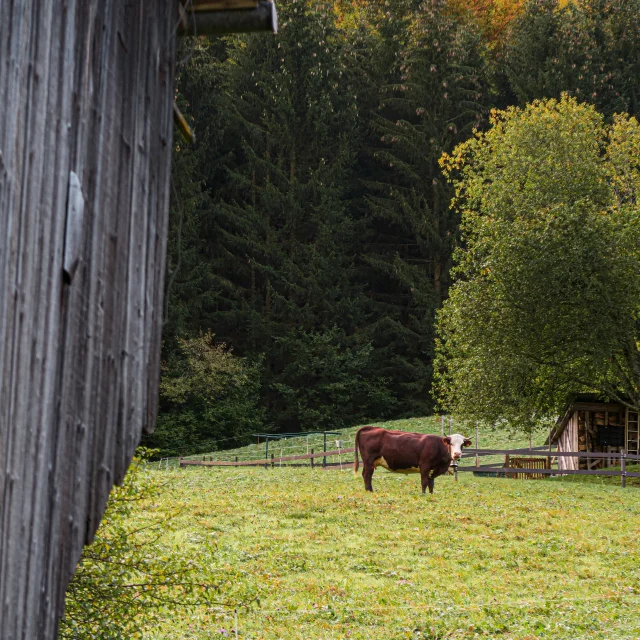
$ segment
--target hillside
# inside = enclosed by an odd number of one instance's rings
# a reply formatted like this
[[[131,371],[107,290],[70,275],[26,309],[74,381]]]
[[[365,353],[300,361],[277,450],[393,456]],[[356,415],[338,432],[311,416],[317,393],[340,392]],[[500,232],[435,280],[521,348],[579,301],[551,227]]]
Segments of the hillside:
[[[312,448],[316,453],[323,450],[323,435],[311,435],[307,437],[294,437],[269,442],[269,454],[273,453],[276,457],[308,453]],[[218,450],[203,451],[197,455],[183,456],[187,459],[198,459],[204,456],[223,461],[260,459],[264,457],[266,452],[264,441],[237,448],[224,449],[224,441],[220,441]],[[487,430],[479,430],[479,448],[493,448],[500,449],[529,447],[529,438],[521,433],[513,434],[504,430]],[[438,416],[423,417],[381,422],[372,422],[367,424],[386,428],[419,433],[441,434],[441,422]],[[355,434],[358,428],[362,425],[336,431],[339,435],[327,437],[327,450],[337,449],[336,441],[340,440],[344,449],[353,447]],[[457,425],[454,420],[452,428],[454,433],[459,432],[475,441],[475,429]],[[537,432],[532,437],[533,446],[540,446],[544,443],[547,433]],[[449,434],[449,422],[447,417],[444,433]],[[170,465],[177,465],[177,459],[170,459]],[[353,460],[352,454],[348,454],[344,460]],[[483,461],[495,460],[491,458],[483,458]]]

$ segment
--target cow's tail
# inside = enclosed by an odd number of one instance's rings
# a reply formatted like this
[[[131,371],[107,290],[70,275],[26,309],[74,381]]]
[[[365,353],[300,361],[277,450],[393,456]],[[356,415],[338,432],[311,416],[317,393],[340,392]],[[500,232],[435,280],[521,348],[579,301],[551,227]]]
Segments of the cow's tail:
[[[358,475],[359,463],[358,453],[359,445],[359,436],[362,429],[358,429],[355,436],[355,446],[354,463],[353,467],[354,475],[356,476]]]

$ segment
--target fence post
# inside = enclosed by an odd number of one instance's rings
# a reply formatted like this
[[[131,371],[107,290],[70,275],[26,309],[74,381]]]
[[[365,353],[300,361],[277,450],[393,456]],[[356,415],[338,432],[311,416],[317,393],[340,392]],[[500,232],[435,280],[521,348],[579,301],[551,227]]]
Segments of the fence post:
[[[314,467],[314,460],[313,456],[310,460],[312,470]],[[314,453],[314,449],[312,447],[311,452],[312,457]]]
[[[624,450],[622,450],[621,453],[621,484],[622,488],[626,488],[626,455]]]
[[[478,421],[476,421],[475,440],[476,455],[475,458],[475,467],[479,467],[478,443]]]
[[[324,432],[324,438],[323,451],[326,452],[326,432]],[[326,457],[327,456],[323,457],[323,467],[326,467]]]
[[[206,461],[206,457],[207,456],[203,455],[202,460],[204,462]]]
[[[443,414],[441,417],[441,436],[444,437],[445,433],[445,417]]]
[[[511,455],[507,454],[505,456],[505,467],[508,468],[510,467],[510,456]],[[513,477],[513,475],[507,472],[506,475],[507,478],[509,478]]]
[[[237,464],[238,460],[238,456],[235,456],[235,461]]]
[[[272,452],[271,457],[271,466],[273,469],[275,465],[274,460],[274,455]]]

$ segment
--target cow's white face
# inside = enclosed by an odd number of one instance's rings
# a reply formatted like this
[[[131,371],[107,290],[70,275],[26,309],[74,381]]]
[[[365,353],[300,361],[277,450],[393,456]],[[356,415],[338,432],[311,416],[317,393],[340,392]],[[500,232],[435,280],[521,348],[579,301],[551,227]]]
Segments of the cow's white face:
[[[465,447],[471,446],[471,440],[459,434],[454,434],[445,439],[450,440],[449,444],[452,460],[456,461],[460,459],[462,455],[462,448]]]

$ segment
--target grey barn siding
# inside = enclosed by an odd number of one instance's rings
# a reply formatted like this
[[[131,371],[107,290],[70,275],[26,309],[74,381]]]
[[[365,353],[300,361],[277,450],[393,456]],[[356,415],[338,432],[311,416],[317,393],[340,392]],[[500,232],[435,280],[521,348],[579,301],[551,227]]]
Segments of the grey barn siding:
[[[3,121],[0,127],[0,411],[0,639],[55,638],[65,590],[85,544],[92,539],[104,510],[111,485],[121,481],[144,429],[152,429],[156,418],[170,173],[175,42],[179,6],[172,0],[0,0],[0,101]],[[71,172],[76,173],[80,189],[69,188]]]

